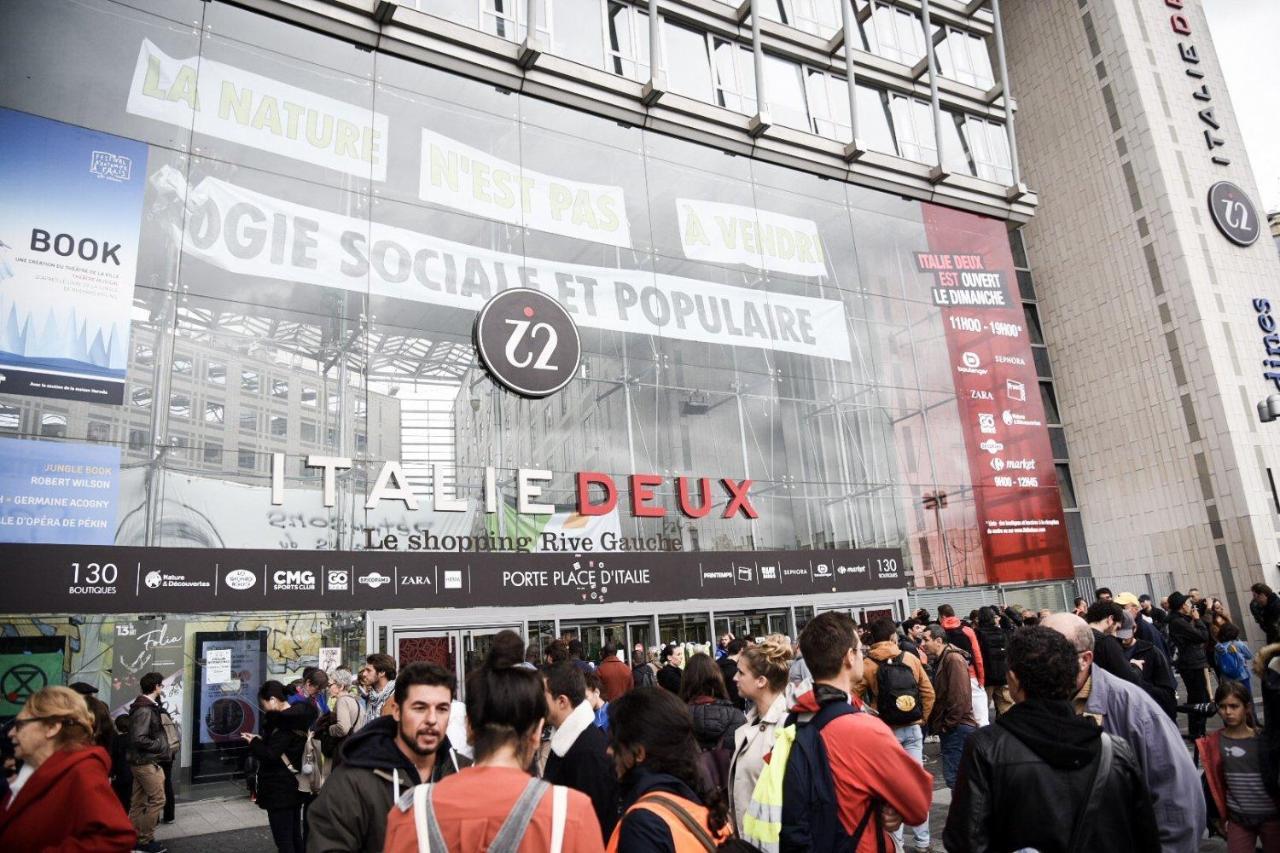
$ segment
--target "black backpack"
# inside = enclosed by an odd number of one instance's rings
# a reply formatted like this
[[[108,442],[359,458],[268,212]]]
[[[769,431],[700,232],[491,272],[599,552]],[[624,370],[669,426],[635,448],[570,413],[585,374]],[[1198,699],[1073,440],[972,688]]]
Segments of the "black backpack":
[[[877,713],[884,722],[893,728],[921,723],[923,717],[922,706],[919,688],[914,671],[904,661],[905,651],[897,656],[878,662],[875,696]]]

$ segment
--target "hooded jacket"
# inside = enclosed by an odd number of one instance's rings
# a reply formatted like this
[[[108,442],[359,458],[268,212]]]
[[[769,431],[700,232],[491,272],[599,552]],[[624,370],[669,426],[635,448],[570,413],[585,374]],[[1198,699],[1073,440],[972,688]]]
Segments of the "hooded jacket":
[[[702,749],[707,750],[722,747],[731,750],[733,745],[733,735],[737,728],[745,723],[745,714],[729,701],[710,697],[699,697],[692,700],[688,705],[693,721],[693,729],[695,738]]]
[[[1113,760],[1108,775],[1093,782],[1103,733],[1093,722],[1076,716],[1069,701],[1029,701],[1014,706],[991,725],[974,732],[968,742],[944,832],[944,845],[952,853],[1031,848],[1046,853],[1067,853],[1074,827],[1083,820],[1080,849],[1096,853],[1158,853],[1160,846],[1152,805],[1136,755],[1125,740],[1113,737]],[[1104,786],[1100,806],[1085,819],[1081,813],[1094,785]]]
[[[900,814],[907,825],[917,825],[927,820],[933,792],[932,776],[902,748],[893,732],[880,720],[867,713],[850,713],[837,717],[822,728],[819,735],[826,754],[826,766],[831,774],[836,814],[845,832],[852,836],[866,811],[877,802],[887,804]],[[831,850],[831,840],[816,837],[812,827],[820,823],[815,814],[823,805],[804,796],[805,783],[792,776],[800,750],[791,750],[783,783],[780,841],[780,851]],[[815,689],[798,697],[787,720],[787,726],[805,726],[829,703],[850,701],[846,693],[829,685],[819,683]],[[879,848],[874,831],[864,832],[856,853],[873,853]],[[892,849],[887,833],[884,842]]]
[[[7,809],[0,803],[0,849],[14,851],[73,850],[85,853],[121,853],[132,850],[136,841],[136,834],[108,779],[110,760],[104,748],[92,747],[56,751],[33,772]]]
[[[892,639],[870,645],[865,657],[863,678],[855,688],[855,692],[872,708],[876,707],[876,693],[878,686],[879,663],[898,657],[904,650]],[[935,690],[919,658],[911,654],[905,654],[902,662],[912,670],[919,690],[922,716],[919,725],[923,726],[929,720],[935,699]]]
[[[455,753],[445,735],[436,753],[436,762],[430,780],[421,780],[414,765],[396,745],[398,722],[392,717],[375,717],[344,742],[340,751],[342,760],[334,769],[308,812],[307,853],[337,853],[341,851],[361,851],[379,853],[383,850],[388,813],[402,792],[424,781],[438,781],[471,763]]]
[[[951,635],[960,634],[967,640],[969,648],[965,648],[959,636],[949,636],[948,641],[970,655],[969,672],[977,681],[979,685],[985,685],[985,674],[984,663],[978,639],[972,628],[965,625],[955,616],[943,617],[939,625]]]

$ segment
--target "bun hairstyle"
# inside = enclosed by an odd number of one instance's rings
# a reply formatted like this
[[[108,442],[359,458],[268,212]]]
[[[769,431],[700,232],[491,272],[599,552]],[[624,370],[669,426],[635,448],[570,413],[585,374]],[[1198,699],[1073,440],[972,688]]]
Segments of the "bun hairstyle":
[[[748,648],[742,652],[740,659],[744,661],[752,674],[765,678],[771,690],[776,693],[782,693],[788,681],[789,669],[794,656],[791,645],[785,636],[778,634],[771,634],[762,643]]]
[[[61,731],[54,737],[57,749],[72,749],[91,744],[94,736],[94,718],[82,695],[65,686],[50,686],[41,689],[30,696],[24,705],[30,716],[43,719],[45,723],[61,722]]]
[[[534,670],[515,666],[491,667],[487,665],[473,671],[466,680],[466,701],[467,721],[471,729],[475,761],[483,760],[509,744],[515,744],[518,751],[525,749],[531,735],[546,717],[548,710],[542,676]],[[533,757],[521,755],[522,764]]]

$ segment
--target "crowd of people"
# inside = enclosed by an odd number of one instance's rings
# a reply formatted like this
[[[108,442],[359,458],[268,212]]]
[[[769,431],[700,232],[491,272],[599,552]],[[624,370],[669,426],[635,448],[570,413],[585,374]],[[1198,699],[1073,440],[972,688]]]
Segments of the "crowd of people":
[[[799,638],[722,636],[714,648],[678,643],[632,650],[631,664],[610,644],[589,662],[579,641],[570,637],[530,650],[513,630],[495,635],[485,661],[466,676],[462,702],[453,671],[425,661],[398,666],[387,654],[370,654],[359,671],[308,669],[291,685],[269,680],[260,687],[261,730],[244,735],[251,796],[266,813],[274,844],[283,853],[346,851],[582,851],[930,851],[1196,851],[1208,831],[1224,834],[1230,853],[1280,850],[1280,598],[1258,583],[1249,610],[1269,642],[1255,656],[1221,601],[1178,591],[1161,600],[1102,589],[1067,613],[984,606],[962,618],[949,606],[859,626],[845,612],[822,612],[805,624]],[[0,798],[0,850],[163,851],[153,834],[165,808],[165,781],[178,739],[164,706],[162,677],[146,674],[128,715],[115,722],[91,692],[49,686],[31,695],[10,729],[15,758]],[[934,739],[951,802],[940,841],[929,834],[935,779],[925,768],[925,743]],[[1216,715],[1223,726],[1206,736],[1206,721]]]

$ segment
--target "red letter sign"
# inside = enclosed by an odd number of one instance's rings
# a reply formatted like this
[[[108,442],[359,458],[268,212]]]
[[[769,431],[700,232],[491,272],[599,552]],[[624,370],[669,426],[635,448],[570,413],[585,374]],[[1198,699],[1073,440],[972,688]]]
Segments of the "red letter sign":
[[[632,514],[638,517],[663,517],[667,513],[663,506],[653,506],[648,504],[654,497],[653,487],[661,484],[663,477],[653,474],[633,474],[630,478],[630,485]]]
[[[605,474],[596,472],[579,472],[576,477],[577,487],[577,512],[584,516],[598,516],[605,515],[613,510],[617,502],[617,492],[615,484],[611,477]],[[601,486],[605,493],[605,501],[594,505],[590,500],[590,486],[593,484]]]
[[[686,516],[692,518],[703,518],[710,512],[711,507],[710,484],[709,478],[700,478],[698,482],[701,500],[701,505],[696,507],[692,505],[688,491],[688,478],[682,476],[677,478],[678,494],[678,501],[681,512]]]
[[[721,481],[731,497],[723,516],[725,518],[733,517],[740,509],[750,519],[758,518],[758,513],[749,501],[747,493],[753,482],[749,479],[738,483],[731,479],[725,478]]]

